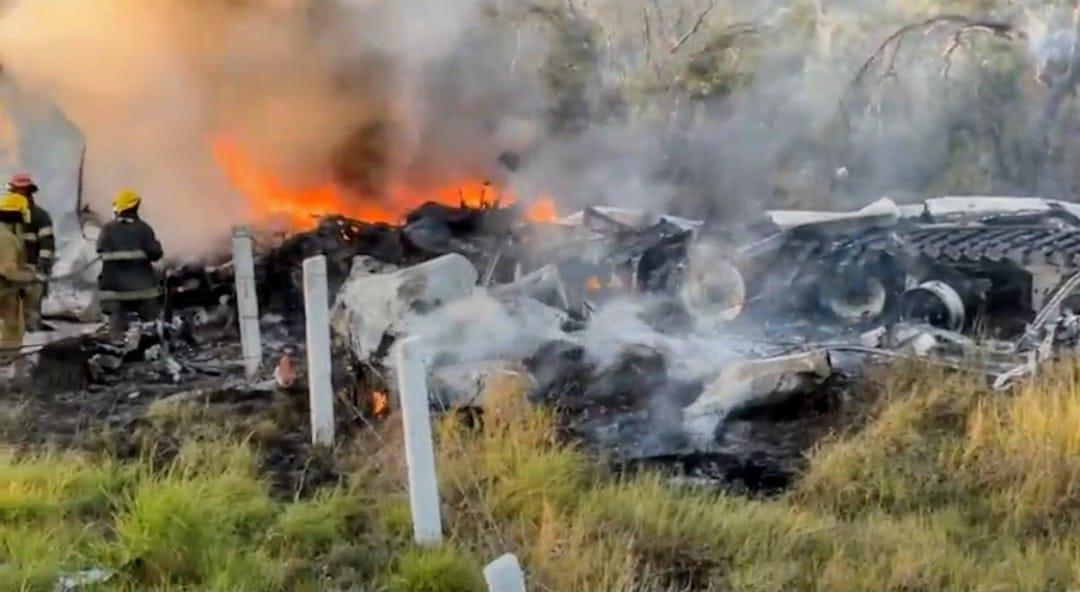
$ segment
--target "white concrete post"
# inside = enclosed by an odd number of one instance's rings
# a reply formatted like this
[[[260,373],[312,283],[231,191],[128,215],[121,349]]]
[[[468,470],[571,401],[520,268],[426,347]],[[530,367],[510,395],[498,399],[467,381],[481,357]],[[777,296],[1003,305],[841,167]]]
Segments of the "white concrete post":
[[[442,530],[437,479],[435,466],[428,391],[426,381],[426,368],[417,338],[409,338],[400,342],[395,348],[395,370],[402,414],[411,510],[415,541],[420,544],[439,544],[442,540]]]
[[[526,592],[524,575],[515,555],[509,553],[500,557],[486,566],[484,570],[484,576],[489,592]]]
[[[322,255],[304,260],[303,267],[306,322],[306,339],[312,439],[314,445],[332,445],[334,438],[334,428],[333,389],[331,379],[330,334],[326,261]]]
[[[250,229],[245,226],[237,226],[232,229],[234,274],[243,360],[246,377],[250,380],[255,378],[262,361],[262,349],[253,255],[252,240]]]

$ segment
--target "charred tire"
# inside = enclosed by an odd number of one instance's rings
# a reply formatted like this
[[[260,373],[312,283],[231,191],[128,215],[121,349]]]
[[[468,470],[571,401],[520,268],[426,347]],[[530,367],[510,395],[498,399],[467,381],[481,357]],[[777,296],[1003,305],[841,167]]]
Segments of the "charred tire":
[[[682,304],[696,319],[708,325],[713,325],[733,320],[741,313],[746,300],[746,289],[744,280],[740,272],[732,265],[722,260],[714,260],[707,263],[700,260],[692,260],[679,292],[679,297]]]
[[[901,297],[900,308],[901,319],[909,321],[924,322],[936,327],[952,331],[960,331],[966,323],[966,307],[964,299],[959,292],[946,282],[933,279],[903,293]]]
[[[857,274],[853,277],[825,277],[817,289],[817,304],[827,316],[842,322],[851,324],[879,319],[888,312],[890,305],[889,291],[883,279],[870,275]]]

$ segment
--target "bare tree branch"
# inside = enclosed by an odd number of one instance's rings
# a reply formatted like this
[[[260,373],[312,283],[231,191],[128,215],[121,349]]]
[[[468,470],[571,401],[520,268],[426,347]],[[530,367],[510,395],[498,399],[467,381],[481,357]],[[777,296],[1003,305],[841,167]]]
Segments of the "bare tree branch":
[[[677,41],[671,46],[669,53],[674,54],[691,38],[696,34],[710,13],[715,8],[716,4],[715,0],[711,0],[709,5],[698,17],[691,28]]]
[[[898,56],[902,49],[904,37],[902,36],[897,38],[895,43],[893,45],[888,64],[885,69],[882,75],[882,79],[889,78],[895,78],[896,76],[895,63]]]
[[[873,65],[882,59],[891,46],[899,44],[903,37],[914,31],[922,31],[924,35],[931,32],[937,27],[948,24],[957,24],[961,26],[959,31],[953,33],[952,37],[954,41],[965,32],[973,30],[979,30],[998,36],[1013,38],[1025,36],[1010,23],[975,20],[968,16],[956,14],[947,14],[929,18],[922,21],[906,25],[888,35],[858,70],[852,82],[852,86],[860,84]],[[895,63],[895,53],[893,53],[889,64]],[[890,66],[885,73],[889,74],[892,69]],[[951,56],[955,48],[947,54]]]
[[[965,30],[962,28],[950,36],[950,42],[949,44],[943,53],[943,58],[944,64],[942,70],[942,74],[943,78],[948,79],[951,71],[952,61],[952,57],[955,52],[963,43],[963,34]]]
[[[1027,34],[1009,23],[980,20],[976,18],[958,14],[945,14],[932,17],[900,27],[881,42],[861,66],[838,101],[838,122],[846,135],[851,133],[852,123],[848,110],[850,95],[863,81],[874,65],[884,61],[884,69],[880,77],[882,83],[887,79],[896,78],[896,62],[904,40],[909,34],[917,32],[924,36],[934,32],[937,28],[948,25],[959,26],[949,36],[949,41],[944,51],[945,67],[943,73],[947,78],[951,64],[951,58],[962,45],[966,34],[977,31],[1012,40],[1027,40]]]
[[[1017,31],[1010,26],[989,26],[985,23],[975,23],[961,27],[950,36],[950,42],[943,54],[944,63],[943,70],[943,76],[947,79],[951,69],[952,61],[952,57],[956,50],[962,46],[966,35],[974,33],[985,33],[997,37],[1022,38],[1026,36],[1024,33]]]
[[[645,52],[646,64],[652,65],[652,37],[650,25],[650,21],[647,7],[642,7],[643,27],[643,41]]]

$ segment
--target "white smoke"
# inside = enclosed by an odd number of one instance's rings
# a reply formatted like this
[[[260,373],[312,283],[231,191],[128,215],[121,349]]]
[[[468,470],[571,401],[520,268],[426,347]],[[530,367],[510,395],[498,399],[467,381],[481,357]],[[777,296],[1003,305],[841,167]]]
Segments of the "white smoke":
[[[591,316],[585,330],[572,333],[563,332],[566,314],[530,299],[502,300],[494,298],[481,288],[470,296],[444,305],[428,313],[410,315],[406,320],[404,333],[420,338],[438,366],[494,360],[522,360],[532,355],[545,343],[560,341],[579,344],[584,348],[588,362],[601,372],[616,364],[628,350],[644,347],[654,350],[667,361],[669,378],[680,381],[709,381],[728,363],[746,357],[746,343],[741,349],[732,338],[722,332],[664,332],[644,320],[650,309],[661,301],[654,298],[618,298],[604,304]]]
[[[532,355],[544,343],[566,337],[561,328],[565,314],[531,299],[523,299],[510,302],[499,301],[480,288],[464,299],[445,305],[427,314],[413,315],[406,319],[406,332],[411,336],[419,336],[431,353],[444,358],[441,363],[461,363],[492,360],[519,360]]]
[[[668,374],[673,379],[683,381],[708,381],[727,363],[744,357],[745,353],[738,348],[732,338],[722,332],[662,331],[644,320],[649,308],[659,303],[653,299],[645,298],[619,298],[606,303],[596,311],[580,338],[589,359],[601,369],[614,365],[627,349],[634,346],[644,346],[652,349],[663,355],[668,364]]]
[[[942,74],[948,32],[915,31],[897,54],[887,53],[859,85],[851,85],[856,72],[888,33],[933,14],[932,5],[894,1],[713,2],[708,0],[536,0],[526,3],[497,0],[255,0],[241,3],[111,0],[13,0],[0,19],[0,60],[21,84],[54,98],[87,135],[87,195],[99,209],[117,187],[132,185],[146,193],[146,213],[172,249],[197,250],[247,212],[209,155],[207,137],[226,131],[242,140],[258,160],[300,182],[335,180],[371,200],[393,185],[468,176],[505,181],[497,160],[505,149],[521,152],[523,167],[508,180],[517,195],[552,194],[564,210],[583,205],[619,205],[725,220],[769,206],[849,207],[888,195],[1033,191],[1009,150],[1025,139],[1018,120],[1040,110],[1038,91],[1000,81],[996,57],[1005,56],[1021,71],[1028,49],[972,33],[952,55],[948,78]],[[974,17],[1023,23],[1039,3],[1001,1]],[[1034,55],[1059,55],[1061,42],[1051,34]]]
[[[241,143],[255,161],[297,185],[338,181],[364,199],[381,199],[384,188],[409,183],[435,182],[450,175],[489,176],[496,173],[499,148],[491,139],[500,125],[534,93],[535,70],[510,67],[511,55],[501,50],[515,39],[513,28],[502,28],[480,0],[305,0],[243,3],[141,2],[126,0],[14,0],[0,18],[0,54],[5,72],[22,86],[55,100],[87,137],[86,193],[89,203],[102,212],[115,190],[132,185],[145,195],[144,215],[154,224],[169,250],[197,252],[208,247],[206,237],[220,234],[247,214],[247,204],[232,188],[211,156],[210,140],[225,134]],[[535,38],[515,40],[525,62],[539,46]]]

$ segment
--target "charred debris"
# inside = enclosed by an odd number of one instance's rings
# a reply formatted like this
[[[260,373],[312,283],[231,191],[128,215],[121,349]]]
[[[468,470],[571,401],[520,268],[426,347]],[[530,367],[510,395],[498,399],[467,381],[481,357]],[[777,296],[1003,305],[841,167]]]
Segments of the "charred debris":
[[[962,197],[899,206],[886,198],[853,212],[774,211],[735,232],[693,220],[597,206],[551,223],[527,222],[516,207],[455,208],[431,203],[411,212],[402,225],[373,224],[331,215],[311,230],[286,236],[259,236],[256,269],[264,344],[263,381],[243,379],[230,258],[171,266],[167,272],[164,321],[133,328],[124,344],[107,341],[97,324],[74,322],[76,315],[52,315],[53,332],[30,336],[30,376],[10,381],[8,392],[34,392],[44,439],[68,438],[92,421],[130,427],[150,402],[197,400],[256,409],[284,399],[304,407],[302,260],[321,253],[327,257],[335,344],[334,369],[344,432],[379,420],[393,400],[389,347],[403,335],[419,335],[427,346],[432,405],[440,410],[479,408],[489,387],[506,376],[527,384],[532,402],[558,407],[570,435],[623,466],[657,465],[674,469],[683,477],[751,491],[779,491],[799,469],[806,448],[836,426],[866,364],[916,356],[953,368],[981,373],[997,389],[1035,371],[1040,363],[1074,349],[1080,336],[1080,206],[1036,198]],[[297,441],[305,439],[306,424],[297,423]]]

